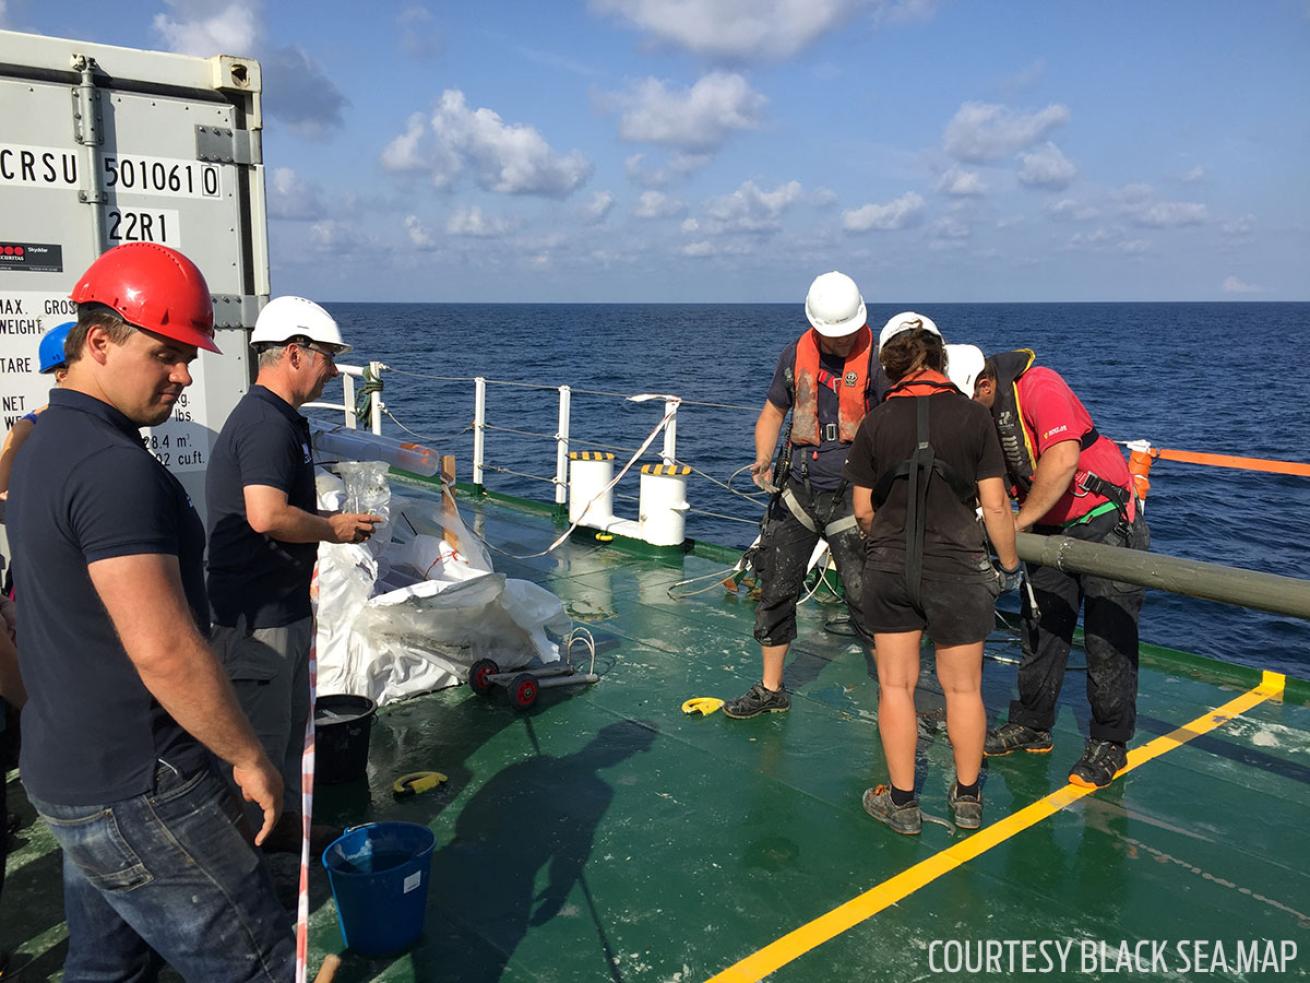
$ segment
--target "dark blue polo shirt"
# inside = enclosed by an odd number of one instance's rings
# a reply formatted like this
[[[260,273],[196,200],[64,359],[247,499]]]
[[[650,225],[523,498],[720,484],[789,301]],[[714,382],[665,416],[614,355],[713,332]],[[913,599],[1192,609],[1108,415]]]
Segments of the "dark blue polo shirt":
[[[805,464],[813,488],[822,491],[833,491],[841,485],[850,445],[836,440],[824,440],[821,435],[820,446],[798,446],[793,449],[791,476],[799,479]],[[795,366],[798,343],[793,342],[784,349],[775,368],[767,398],[776,407],[786,413],[794,404],[794,387],[787,385],[786,372]],[[821,427],[839,420],[839,396],[828,386],[819,386],[817,394],[817,413]],[[865,398],[871,407],[886,393],[885,375],[873,357]],[[820,367],[839,379],[844,371],[845,357],[830,354],[820,349]]]
[[[181,483],[144,448],[138,428],[114,407],[78,391],[52,390],[49,407],[18,456],[12,476],[6,520],[14,557],[20,667],[29,696],[22,718],[21,772],[25,785],[36,798],[60,805],[92,805],[119,801],[151,790],[157,758],[185,771],[201,765],[207,752],[152,698],[124,650],[89,576],[88,565],[102,559],[141,554],[176,555],[186,598],[198,628],[207,636],[209,626],[203,579],[204,528]],[[139,602],[148,609],[152,599],[143,596]]]
[[[290,505],[314,513],[317,505],[308,422],[291,405],[265,387],[256,385],[241,399],[228,418],[214,446],[207,474],[206,495],[209,525],[208,592],[214,623],[234,628],[243,617],[246,628],[280,627],[310,616],[309,589],[318,543],[284,543],[254,531],[247,520],[243,488],[250,485],[268,485],[286,493]]]

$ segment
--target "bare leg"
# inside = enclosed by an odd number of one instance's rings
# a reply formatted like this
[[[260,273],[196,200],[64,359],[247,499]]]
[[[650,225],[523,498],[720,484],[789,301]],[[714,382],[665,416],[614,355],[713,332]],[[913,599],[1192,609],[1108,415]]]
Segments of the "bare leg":
[[[770,690],[775,691],[781,690],[783,685],[783,670],[785,658],[789,648],[789,643],[778,645],[762,645],[763,669],[762,681],[765,687]]]
[[[877,667],[879,690],[878,725],[892,785],[904,792],[915,788],[915,758],[917,731],[914,695],[919,672],[919,657],[922,632],[876,633],[874,655]]]
[[[936,649],[937,675],[945,694],[947,730],[952,747],[956,770],[957,781],[966,786],[974,784],[979,775],[986,732],[986,715],[981,693],[983,642]]]

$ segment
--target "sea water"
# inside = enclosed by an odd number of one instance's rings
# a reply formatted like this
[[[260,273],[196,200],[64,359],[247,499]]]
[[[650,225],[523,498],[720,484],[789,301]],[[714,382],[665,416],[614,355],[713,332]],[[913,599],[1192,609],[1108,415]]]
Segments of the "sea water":
[[[684,405],[677,416],[678,457],[721,480],[753,460],[753,424],[781,350],[805,329],[802,305],[484,305],[329,304],[354,348],[350,361],[381,360],[398,371],[386,372],[384,400],[398,421],[458,457],[461,481],[470,476],[473,377],[572,387],[572,449],[615,449],[620,464],[659,421],[662,403],[636,404],[576,390],[667,393],[735,408]],[[975,343],[988,352],[1031,346],[1041,362],[1062,374],[1089,409],[1100,431],[1116,440],[1147,439],[1158,447],[1305,461],[1310,430],[1310,303],[1193,303],[937,304],[916,301],[870,306],[869,319],[875,330],[896,311],[912,309],[932,316],[949,341]],[[1147,513],[1156,552],[1299,577],[1310,575],[1310,479],[1209,468],[1159,461],[1153,469]],[[1310,626],[1305,621],[1152,591],[1142,614],[1143,640],[1310,678]],[[535,476],[529,478],[488,470],[487,487],[544,500],[552,498],[558,402],[555,392],[488,385],[487,464]],[[686,531],[693,538],[744,547],[755,535],[761,508],[693,475],[687,491],[693,510]],[[636,476],[616,496],[615,512],[636,518]],[[405,435],[388,419],[385,433]]]

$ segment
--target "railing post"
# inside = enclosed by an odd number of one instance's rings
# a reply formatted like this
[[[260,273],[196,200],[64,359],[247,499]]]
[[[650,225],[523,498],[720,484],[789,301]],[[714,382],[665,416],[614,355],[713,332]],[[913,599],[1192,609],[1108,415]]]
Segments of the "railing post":
[[[343,391],[343,401],[345,409],[345,426],[352,430],[357,429],[357,417],[355,407],[355,388],[353,378],[348,372],[342,372],[341,376]]]
[[[670,417],[664,431],[662,458],[664,464],[673,465],[676,460],[676,418],[677,410],[680,404],[680,400],[675,398],[666,399],[666,414]]]
[[[559,395],[558,427],[556,436],[557,444],[557,459],[555,481],[555,501],[558,513],[564,514],[566,509],[568,486],[569,447],[571,400],[571,388],[566,385],[558,387]]]
[[[380,391],[375,388],[370,397],[370,417],[372,434],[381,436],[381,431],[383,404]],[[373,379],[378,380],[385,365],[379,361],[370,361],[369,366]]]
[[[483,469],[484,461],[486,384],[485,377],[475,377],[475,400],[474,439],[472,473],[473,484],[480,494],[484,489]]]

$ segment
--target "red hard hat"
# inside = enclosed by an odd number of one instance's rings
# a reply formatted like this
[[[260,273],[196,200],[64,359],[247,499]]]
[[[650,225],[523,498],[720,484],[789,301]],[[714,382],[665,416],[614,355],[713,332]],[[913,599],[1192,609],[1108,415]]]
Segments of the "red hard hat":
[[[112,248],[95,260],[79,279],[70,296],[75,303],[101,303],[113,309],[130,324],[168,338],[218,353],[214,340],[213,304],[207,282],[198,267],[182,253],[166,246],[150,243],[129,243]]]

